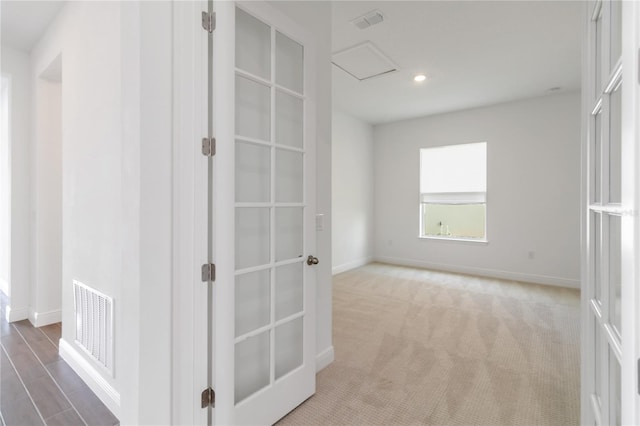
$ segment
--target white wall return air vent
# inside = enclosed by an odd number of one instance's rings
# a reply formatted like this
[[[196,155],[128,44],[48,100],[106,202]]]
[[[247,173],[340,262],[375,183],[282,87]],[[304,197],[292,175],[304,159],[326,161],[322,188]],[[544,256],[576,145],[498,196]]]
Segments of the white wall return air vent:
[[[73,280],[75,320],[75,341],[88,355],[105,368],[113,375],[113,299],[78,281]]]
[[[359,17],[352,20],[351,23],[352,23],[361,30],[377,24],[383,21],[384,17],[380,11],[376,9],[365,14]]]

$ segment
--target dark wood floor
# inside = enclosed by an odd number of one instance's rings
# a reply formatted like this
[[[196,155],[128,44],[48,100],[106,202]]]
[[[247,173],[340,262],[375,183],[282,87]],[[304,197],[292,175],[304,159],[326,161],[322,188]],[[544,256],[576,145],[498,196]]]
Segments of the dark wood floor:
[[[55,324],[35,329],[27,320],[11,323],[6,322],[6,296],[0,291],[0,422],[6,426],[17,425],[23,426],[36,425],[119,425],[118,420],[58,354],[58,344],[61,334],[61,324]]]

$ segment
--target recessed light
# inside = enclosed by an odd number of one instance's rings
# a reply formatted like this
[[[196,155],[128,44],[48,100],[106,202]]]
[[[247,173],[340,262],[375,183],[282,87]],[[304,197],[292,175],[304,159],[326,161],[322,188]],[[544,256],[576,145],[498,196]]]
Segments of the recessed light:
[[[422,82],[426,80],[426,76],[423,74],[419,74],[415,76],[414,79],[415,82]]]

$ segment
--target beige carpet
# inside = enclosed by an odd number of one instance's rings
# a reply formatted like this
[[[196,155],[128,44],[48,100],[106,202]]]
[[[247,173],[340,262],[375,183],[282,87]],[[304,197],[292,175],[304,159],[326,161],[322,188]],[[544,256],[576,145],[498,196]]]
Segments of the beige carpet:
[[[278,423],[287,425],[578,425],[579,419],[579,291],[536,285],[421,270],[378,264],[370,265],[335,276],[333,284],[335,362],[318,374],[316,394]]]

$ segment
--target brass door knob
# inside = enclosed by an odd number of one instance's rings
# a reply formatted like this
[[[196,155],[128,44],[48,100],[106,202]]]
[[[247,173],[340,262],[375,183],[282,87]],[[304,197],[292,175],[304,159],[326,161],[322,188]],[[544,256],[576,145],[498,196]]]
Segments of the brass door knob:
[[[315,265],[319,263],[319,262],[318,258],[314,257],[313,255],[309,255],[307,259],[307,264],[310,265]]]

